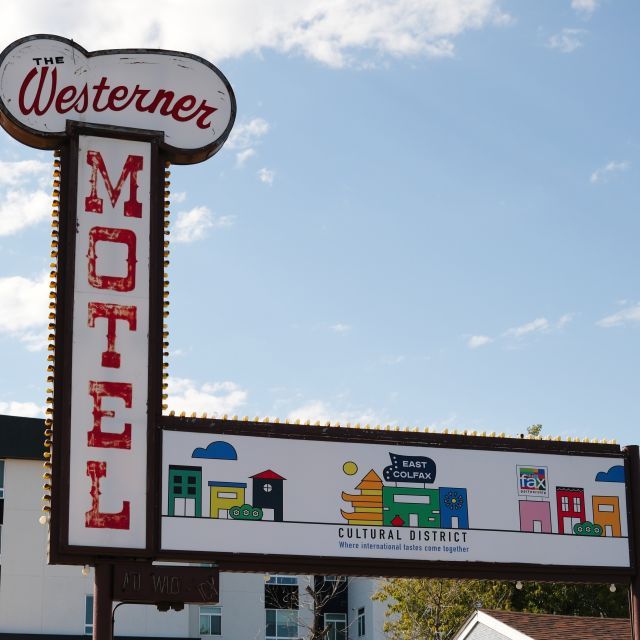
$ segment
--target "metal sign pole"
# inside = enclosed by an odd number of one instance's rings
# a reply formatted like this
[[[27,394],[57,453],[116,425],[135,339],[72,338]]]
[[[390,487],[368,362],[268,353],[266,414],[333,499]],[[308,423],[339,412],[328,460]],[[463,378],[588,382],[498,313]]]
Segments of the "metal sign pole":
[[[629,461],[629,498],[631,516],[630,521],[630,535],[632,543],[632,564],[634,571],[629,590],[629,604],[632,640],[640,640],[640,548],[637,543],[640,531],[640,448],[636,445],[624,447]]]
[[[108,564],[96,564],[94,572],[94,598],[93,621],[93,640],[112,640],[113,635],[112,616],[112,566]]]

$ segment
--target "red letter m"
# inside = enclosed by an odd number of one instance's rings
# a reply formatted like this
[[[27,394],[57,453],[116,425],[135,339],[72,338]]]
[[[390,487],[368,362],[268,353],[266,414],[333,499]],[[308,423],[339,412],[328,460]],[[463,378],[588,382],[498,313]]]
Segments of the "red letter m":
[[[129,177],[129,199],[124,204],[124,216],[141,218],[142,212],[142,205],[137,200],[137,172],[143,168],[143,156],[129,155],[126,160],[117,184],[114,188],[110,179],[101,153],[90,149],[87,153],[87,163],[91,168],[90,184],[91,188],[90,194],[85,200],[85,208],[86,212],[103,213],[103,199],[97,196],[97,188],[98,170],[102,176],[112,206],[115,207],[120,195],[125,180]]]

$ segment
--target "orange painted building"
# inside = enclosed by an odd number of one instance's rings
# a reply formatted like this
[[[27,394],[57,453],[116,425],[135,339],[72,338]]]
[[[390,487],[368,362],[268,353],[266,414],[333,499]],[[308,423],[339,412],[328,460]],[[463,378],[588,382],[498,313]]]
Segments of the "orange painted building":
[[[362,480],[356,487],[360,494],[350,494],[343,491],[341,495],[343,500],[352,504],[353,512],[346,512],[341,509],[341,514],[350,524],[357,525],[373,525],[382,526],[383,522],[383,481],[373,469],[366,474]]]

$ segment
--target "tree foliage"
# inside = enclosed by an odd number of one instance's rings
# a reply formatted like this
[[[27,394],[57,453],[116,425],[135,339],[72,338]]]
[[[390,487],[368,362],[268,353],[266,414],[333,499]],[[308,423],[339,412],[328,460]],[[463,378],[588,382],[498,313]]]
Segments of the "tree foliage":
[[[523,583],[521,589],[517,589],[515,583],[494,581],[427,579],[393,579],[384,581],[380,590],[375,594],[374,599],[387,602],[385,630],[392,640],[445,640],[452,637],[475,608],[508,610],[563,615],[575,615],[609,617],[625,617],[629,614],[625,587],[619,587],[613,594],[607,585],[561,584],[551,583]]]
[[[445,639],[451,635],[474,609],[481,606],[487,608],[498,608],[507,599],[509,588],[503,583],[466,580],[426,579],[391,579],[384,582],[380,590],[374,595],[374,599],[387,602],[385,630],[392,640],[405,640],[441,638]]]

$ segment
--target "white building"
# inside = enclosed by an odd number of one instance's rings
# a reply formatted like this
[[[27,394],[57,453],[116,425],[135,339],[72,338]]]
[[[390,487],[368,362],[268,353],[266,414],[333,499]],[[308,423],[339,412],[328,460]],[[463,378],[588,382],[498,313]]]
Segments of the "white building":
[[[43,420],[0,415],[0,638],[27,640],[54,636],[79,637],[92,634],[93,571],[89,570],[85,576],[80,566],[50,566],[47,562],[47,543],[48,527],[39,523],[42,512]],[[144,638],[218,638],[222,640],[280,640],[306,637],[306,631],[313,621],[307,586],[317,593],[319,589],[333,589],[334,596],[325,608],[321,622],[331,627],[327,640],[378,640],[383,638],[384,606],[370,599],[377,588],[377,580],[358,578],[336,584],[337,576],[266,576],[262,574],[223,573],[220,577],[220,603],[216,606],[203,607],[188,605],[181,611],[159,612],[154,606],[125,604],[116,605],[114,616],[114,635]],[[283,595],[293,593],[297,596],[291,604],[285,606]],[[286,608],[294,605],[299,596],[298,608]]]
[[[525,613],[510,611],[478,610],[471,615],[451,640],[624,640],[629,640],[631,632],[630,623],[628,619]]]

